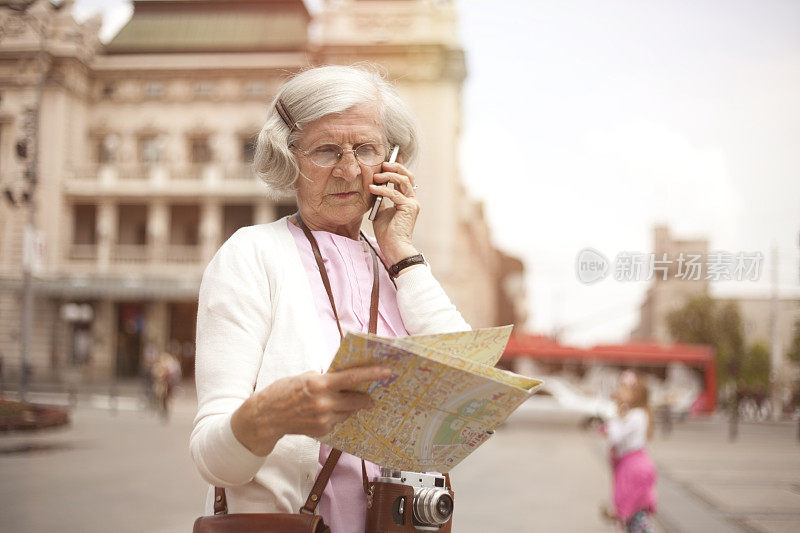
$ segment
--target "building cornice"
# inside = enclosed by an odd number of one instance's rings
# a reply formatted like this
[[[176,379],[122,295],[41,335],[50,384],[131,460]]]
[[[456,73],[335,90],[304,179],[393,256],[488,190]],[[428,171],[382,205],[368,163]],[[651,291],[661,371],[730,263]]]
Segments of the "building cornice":
[[[223,70],[227,73],[238,70],[255,71],[270,71],[284,69],[294,69],[311,64],[306,51],[294,52],[242,53],[208,53],[134,54],[96,55],[91,65],[92,70],[96,75],[127,74],[134,72],[159,72],[168,74],[177,71],[213,71]]]

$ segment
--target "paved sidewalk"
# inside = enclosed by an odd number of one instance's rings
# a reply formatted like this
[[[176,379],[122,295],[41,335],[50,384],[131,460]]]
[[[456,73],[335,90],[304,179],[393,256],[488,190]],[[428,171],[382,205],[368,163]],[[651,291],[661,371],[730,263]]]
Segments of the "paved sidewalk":
[[[0,433],[0,531],[11,533],[46,532],[55,531],[89,533],[135,533],[173,533],[190,531],[193,519],[201,514],[207,486],[196,472],[188,451],[188,440],[194,413],[186,410],[188,402],[182,399],[167,424],[150,411],[102,408],[93,407],[81,401],[77,410],[71,412],[71,426],[48,431]],[[120,404],[135,404],[137,399],[131,398]]]
[[[747,532],[784,533],[800,531],[800,443],[797,439],[796,422],[741,424],[739,438],[734,442],[728,442],[726,421],[719,417],[713,420],[691,421],[676,426],[672,434],[667,437],[657,435],[650,448],[659,470],[661,499],[659,519],[668,531],[693,532]]]
[[[169,423],[163,424],[152,412],[92,407],[82,394],[71,427],[52,431],[0,434],[0,511],[3,532],[57,531],[108,532],[112,523],[114,533],[168,533],[189,531],[194,518],[202,512],[206,486],[194,469],[187,447],[194,409],[191,398],[180,399]],[[577,531],[603,533],[615,532],[614,527],[600,520],[599,506],[607,501],[609,490],[608,470],[592,436],[578,430],[576,422],[559,420],[519,421],[504,425],[494,437],[452,473],[456,494],[455,532],[466,533]],[[119,404],[137,403],[132,399]]]
[[[134,388],[115,400],[100,390],[80,394],[70,427],[47,431],[0,433],[0,514],[3,532],[56,531],[106,532],[112,523],[115,533],[138,532],[170,533],[188,531],[195,517],[201,514],[207,485],[196,472],[188,451],[188,439],[195,410],[194,389],[185,387],[175,403],[171,419],[165,424],[143,406]],[[601,437],[578,429],[578,420],[562,415],[517,416],[518,412],[497,434],[454,470],[452,477],[456,494],[455,533],[574,531],[608,533],[619,530],[600,519],[599,507],[609,501],[612,482]],[[692,421],[677,425],[669,438],[657,435],[650,448],[659,469],[660,499],[656,533],[721,533],[744,532],[781,533],[800,531],[800,450],[794,424],[742,425],[739,442],[727,442],[727,428],[722,421]],[[38,400],[67,404],[69,396],[57,392],[38,392]]]

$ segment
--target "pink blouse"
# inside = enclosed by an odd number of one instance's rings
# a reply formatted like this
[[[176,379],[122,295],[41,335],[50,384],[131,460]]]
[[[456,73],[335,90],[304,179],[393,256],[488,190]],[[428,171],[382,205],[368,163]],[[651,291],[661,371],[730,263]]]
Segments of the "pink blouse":
[[[313,231],[327,271],[343,332],[352,331],[368,332],[371,293],[373,280],[372,259],[366,242],[322,231]],[[318,512],[333,532],[340,533],[363,533],[365,525],[366,497],[363,490],[361,459],[343,452],[334,470],[318,505]],[[335,318],[310,245],[303,231],[287,220],[288,227],[294,239],[310,284],[328,353],[326,368],[319,369],[322,374],[326,371],[340,345],[340,337]],[[377,335],[395,337],[407,335],[396,301],[396,290],[384,268],[379,265],[380,283]],[[318,473],[332,449],[327,445],[321,443]],[[378,465],[366,461],[368,478],[372,479],[380,473]]]

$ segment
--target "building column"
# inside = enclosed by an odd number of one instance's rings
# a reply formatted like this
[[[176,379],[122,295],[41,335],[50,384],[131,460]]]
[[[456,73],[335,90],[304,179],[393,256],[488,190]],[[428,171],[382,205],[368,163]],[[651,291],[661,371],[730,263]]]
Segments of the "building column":
[[[203,263],[207,263],[212,258],[219,246],[221,240],[223,211],[219,202],[214,200],[206,200],[202,206],[201,212],[200,229],[201,255]]]
[[[115,304],[114,300],[100,300],[95,303],[94,308],[95,315],[92,325],[92,336],[93,340],[90,367],[92,376],[104,380],[113,379],[116,371],[116,352],[117,320]]]
[[[147,302],[145,309],[145,320],[143,340],[145,345],[149,342],[153,343],[156,350],[160,351],[166,348],[169,334],[168,327],[168,315],[167,302],[163,300]]]
[[[147,227],[148,241],[147,245],[149,249],[150,257],[159,262],[163,262],[166,258],[166,248],[168,243],[169,227],[169,211],[168,207],[163,200],[154,200],[149,203]]]
[[[111,262],[112,250],[113,245],[116,241],[117,221],[118,214],[116,205],[112,201],[106,200],[101,200],[98,204],[98,211],[96,220],[97,230],[97,258],[99,271],[107,271]]]

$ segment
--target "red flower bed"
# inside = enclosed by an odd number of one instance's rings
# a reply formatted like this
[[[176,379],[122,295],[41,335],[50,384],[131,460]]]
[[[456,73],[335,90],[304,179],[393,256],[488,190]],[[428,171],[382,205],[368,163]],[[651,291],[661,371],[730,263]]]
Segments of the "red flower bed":
[[[29,430],[60,426],[70,423],[67,409],[63,407],[34,404],[0,399],[0,431],[19,430]]]

